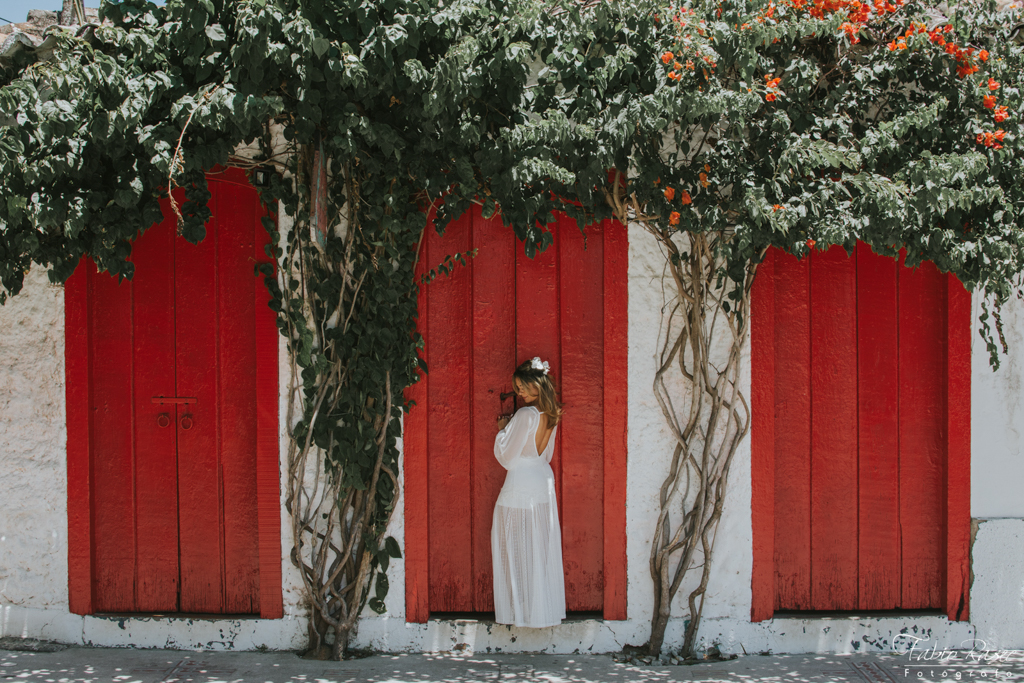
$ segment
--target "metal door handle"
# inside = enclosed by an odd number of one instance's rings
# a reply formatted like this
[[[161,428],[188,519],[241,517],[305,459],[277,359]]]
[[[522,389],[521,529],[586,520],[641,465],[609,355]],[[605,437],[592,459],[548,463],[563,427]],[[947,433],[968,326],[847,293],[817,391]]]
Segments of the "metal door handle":
[[[193,424],[193,420],[191,414],[187,414],[181,417],[180,427],[184,430],[188,430],[192,428]]]
[[[157,418],[157,423],[159,427],[164,428],[168,427],[170,423],[169,413],[160,413]]]

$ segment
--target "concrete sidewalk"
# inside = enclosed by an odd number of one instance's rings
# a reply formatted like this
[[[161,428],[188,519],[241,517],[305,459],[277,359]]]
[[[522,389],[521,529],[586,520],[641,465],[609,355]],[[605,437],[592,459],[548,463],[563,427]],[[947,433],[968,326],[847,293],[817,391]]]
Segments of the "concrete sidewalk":
[[[905,654],[812,655],[742,655],[731,661],[671,666],[637,666],[616,662],[612,655],[478,654],[382,654],[341,662],[307,661],[290,652],[197,652],[69,647],[53,652],[10,651],[0,649],[0,683],[35,681],[46,683],[152,683],[176,681],[250,683],[405,683],[495,681],[534,681],[540,683],[606,683],[696,681],[719,681],[732,683],[848,681],[854,683],[896,683],[914,681],[985,681],[1024,680],[1024,666],[1019,652],[1001,651],[999,661],[979,659],[982,653],[960,653],[957,661],[915,658]]]

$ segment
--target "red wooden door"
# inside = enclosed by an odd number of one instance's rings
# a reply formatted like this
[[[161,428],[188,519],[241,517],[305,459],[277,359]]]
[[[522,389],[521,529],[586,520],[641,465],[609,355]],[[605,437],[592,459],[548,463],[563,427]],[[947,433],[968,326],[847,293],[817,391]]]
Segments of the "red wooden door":
[[[484,220],[476,207],[439,236],[428,226],[420,259],[420,272],[441,263],[446,255],[478,249],[477,255],[449,277],[441,276],[421,289],[419,328],[425,339],[424,356],[430,373],[412,391],[418,405],[408,417],[405,440],[406,462],[410,621],[422,621],[428,612],[493,612],[490,534],[493,508],[506,473],[492,455],[497,416],[512,407],[511,399],[501,402],[501,394],[512,390],[511,372],[518,363],[537,355],[549,362],[567,408],[552,459],[561,524],[567,607],[571,611],[603,611],[624,616],[625,315],[625,235],[621,225],[609,223],[588,228],[586,242],[574,222],[562,218],[554,227],[555,245],[530,260],[512,232],[497,219]],[[426,533],[422,548],[414,538],[418,527]],[[425,582],[426,595],[421,603],[417,597]],[[426,481],[420,489],[416,480],[425,474]]]
[[[272,314],[267,314],[265,287],[254,275],[254,264],[268,261],[263,249],[268,237],[260,222],[263,212],[255,191],[238,171],[211,177],[211,218],[205,239],[195,246],[176,236],[173,216],[148,230],[133,243],[134,279],[119,283],[85,259],[69,284],[69,452],[72,461],[72,431],[84,427],[89,468],[88,482],[68,482],[72,499],[84,486],[89,514],[90,557],[87,569],[74,557],[71,568],[73,589],[76,572],[89,574],[91,586],[86,612],[274,613],[273,597],[261,600],[260,524],[267,511],[258,509],[258,452],[266,447],[265,431],[276,428],[276,395],[267,397],[268,381],[261,382],[257,350],[277,341]],[[79,424],[72,402],[87,405],[86,425]],[[84,393],[75,373],[83,364],[88,384]],[[68,501],[73,520],[80,501]]]
[[[763,480],[755,488],[755,564],[772,562],[771,580],[755,571],[755,617],[776,610],[869,610],[947,608],[952,605],[951,619],[966,613],[965,542],[969,528],[964,477],[969,414],[969,295],[953,276],[941,274],[931,262],[910,270],[899,261],[875,254],[861,242],[851,258],[839,245],[801,260],[775,249],[758,274],[754,305],[754,476],[772,482],[770,495]]]

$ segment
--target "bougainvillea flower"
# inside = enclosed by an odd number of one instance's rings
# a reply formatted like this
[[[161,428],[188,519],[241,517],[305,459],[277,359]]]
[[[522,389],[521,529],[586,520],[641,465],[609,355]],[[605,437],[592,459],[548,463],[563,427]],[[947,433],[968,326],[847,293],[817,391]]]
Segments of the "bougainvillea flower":
[[[669,51],[665,51],[661,56],[661,60],[666,64],[673,60],[674,54]]]
[[[682,204],[687,205],[691,204],[692,200],[691,196],[688,192],[684,190],[681,195],[680,199]]]
[[[995,122],[1000,123],[1008,118],[1007,106],[1000,106],[995,110],[994,114],[994,118]]]
[[[813,248],[816,243],[816,241],[812,239],[808,239],[806,243],[808,247],[809,248]]]
[[[983,62],[987,61],[989,55],[988,51],[983,49],[978,54],[978,58]]]
[[[678,224],[680,217],[680,213],[674,210],[669,217],[669,224],[674,226]]]
[[[993,109],[996,103],[996,97],[992,95],[986,95],[983,99],[983,103],[986,108]]]
[[[996,91],[1000,86],[999,82],[995,81],[991,76],[988,80],[987,85],[990,91]]]
[[[671,201],[675,198],[675,189],[670,187],[664,190],[664,196],[666,200]]]

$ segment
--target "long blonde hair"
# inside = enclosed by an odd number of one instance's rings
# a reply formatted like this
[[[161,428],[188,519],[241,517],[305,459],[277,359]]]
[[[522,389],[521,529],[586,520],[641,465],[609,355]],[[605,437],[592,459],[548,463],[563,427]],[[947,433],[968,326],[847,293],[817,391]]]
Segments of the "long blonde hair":
[[[539,393],[536,403],[538,408],[547,415],[552,426],[559,423],[563,413],[563,407],[558,399],[555,384],[549,373],[545,374],[543,370],[534,369],[531,361],[525,361],[517,367],[512,376],[518,379],[525,385],[532,385],[537,386]]]

